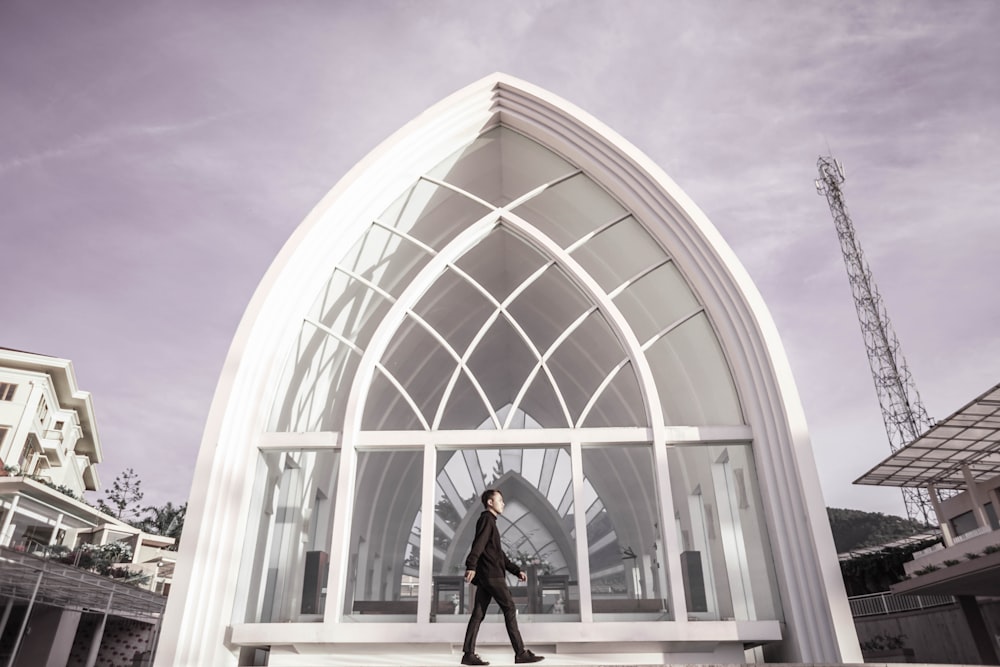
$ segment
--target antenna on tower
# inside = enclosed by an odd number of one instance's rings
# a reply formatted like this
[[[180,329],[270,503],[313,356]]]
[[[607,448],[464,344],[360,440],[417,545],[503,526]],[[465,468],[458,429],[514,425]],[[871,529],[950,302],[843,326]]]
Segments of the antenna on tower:
[[[829,157],[818,158],[819,177],[815,182],[817,191],[827,199],[839,239],[875,386],[891,451],[894,452],[913,441],[933,425],[927,414],[901,351],[899,343],[856,236],[852,222],[848,214],[841,186],[845,179],[844,169],[840,162]],[[930,524],[934,516],[927,489],[902,488],[907,515],[912,520]]]

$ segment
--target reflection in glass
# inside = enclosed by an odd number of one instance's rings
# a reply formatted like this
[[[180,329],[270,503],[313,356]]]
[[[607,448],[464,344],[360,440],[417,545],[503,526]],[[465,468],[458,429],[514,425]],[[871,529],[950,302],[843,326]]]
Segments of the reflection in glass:
[[[434,546],[434,592],[432,613],[438,622],[468,621],[474,589],[461,583],[466,558],[474,536],[476,523],[483,509],[479,496],[488,488],[500,489],[506,502],[505,511],[497,520],[505,552],[529,577],[524,584],[509,576],[509,583],[523,622],[530,622],[535,615],[543,615],[545,620],[579,620],[572,472],[569,447],[513,448],[441,450],[437,453],[437,473],[435,489]]]
[[[348,564],[344,613],[353,621],[394,621],[413,622],[416,618],[420,560],[419,535],[419,513],[421,499],[422,451],[378,451],[358,451],[357,472]]]
[[[302,622],[322,620],[325,603],[333,510],[339,455],[337,450],[288,450],[262,452],[258,463],[251,504],[251,511],[239,581],[240,590],[245,593],[236,597],[246,601],[245,609],[236,609],[234,616],[238,622]]]
[[[667,573],[659,524],[658,499],[655,482],[652,449],[649,444],[584,447],[582,451],[583,472],[586,478],[585,488],[588,550],[592,603],[595,621],[663,620],[671,618],[667,603]]]
[[[672,492],[681,547],[681,561],[689,617],[698,620],[780,620],[771,555],[758,492],[751,448],[747,445],[730,444],[669,447],[668,454]]]
[[[743,423],[741,406],[726,357],[706,314],[702,311],[676,327],[657,340],[645,352],[657,386],[665,423],[669,425],[737,425]]]

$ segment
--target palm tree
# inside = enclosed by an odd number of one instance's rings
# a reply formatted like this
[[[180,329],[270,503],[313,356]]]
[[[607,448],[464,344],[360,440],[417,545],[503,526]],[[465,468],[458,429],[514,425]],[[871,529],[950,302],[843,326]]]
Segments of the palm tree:
[[[138,527],[146,532],[174,538],[179,542],[183,527],[187,506],[186,502],[178,506],[169,501],[162,506],[149,506],[143,509],[146,515],[140,521]]]

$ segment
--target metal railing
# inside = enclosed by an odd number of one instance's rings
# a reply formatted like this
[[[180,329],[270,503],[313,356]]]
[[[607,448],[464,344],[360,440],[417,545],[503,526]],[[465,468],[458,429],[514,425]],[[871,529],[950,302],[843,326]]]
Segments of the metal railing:
[[[947,595],[894,595],[890,593],[878,593],[866,595],[849,597],[849,601],[853,617],[857,618],[866,616],[881,615],[924,609],[932,607],[955,604],[955,597]]]

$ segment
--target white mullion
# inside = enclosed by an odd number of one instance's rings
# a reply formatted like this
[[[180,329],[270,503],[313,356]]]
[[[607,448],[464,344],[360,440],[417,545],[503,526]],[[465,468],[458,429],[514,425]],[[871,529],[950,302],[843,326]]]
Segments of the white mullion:
[[[505,209],[512,209],[532,199],[546,190],[556,186],[574,177],[583,173],[582,170],[577,169],[540,185],[517,198],[504,206]]]
[[[664,546],[663,558],[667,569],[668,590],[667,595],[668,604],[674,622],[688,622],[687,604],[680,558],[680,550],[674,504],[671,489],[667,446],[664,441],[658,440],[653,444],[654,454],[654,464],[659,502],[661,540]]]
[[[582,426],[590,411],[613,380],[624,366],[629,364],[630,360],[627,358],[617,364],[608,374],[592,394],[588,402],[585,406],[575,426],[578,428]]]
[[[338,266],[333,271],[338,271],[359,282],[368,287],[393,304],[398,300],[393,295],[370,280],[351,270]]]
[[[436,448],[432,442],[426,442],[423,451],[421,510],[420,560],[418,594],[417,625],[430,624],[430,613],[432,608],[434,547],[433,539],[435,511]]]
[[[398,236],[412,243],[431,255],[434,256],[438,253],[433,248],[413,236],[394,227],[386,224],[377,219],[375,219],[372,224],[384,229],[390,233]]]
[[[551,267],[556,264],[554,260],[549,260],[531,274],[506,297],[503,303],[498,303],[498,307],[505,310],[518,297]]]
[[[671,258],[667,258],[646,268],[641,270],[626,280],[608,293],[609,297],[614,299],[623,291],[643,277],[651,273],[657,269],[671,262]]]
[[[541,359],[540,351],[521,326],[507,310],[506,307],[541,276],[555,262],[550,260],[534,272],[518,285],[505,300],[501,303],[476,280],[455,264],[450,264],[449,267],[485,296],[497,310],[484,323],[472,340],[460,363],[463,367],[467,367],[466,363],[499,315],[503,315],[537,358]],[[457,375],[453,375],[443,396],[433,423],[435,430],[439,425],[444,409],[457,381]],[[567,408],[553,376],[545,369],[563,409],[567,425],[571,425],[572,421]],[[498,430],[506,430],[510,425],[518,403],[514,403],[503,424],[496,418],[494,422]],[[492,415],[496,415],[491,405],[486,401]],[[467,375],[477,384],[470,370]],[[522,395],[527,389],[527,385],[522,388]],[[528,378],[533,379],[534,371]]]
[[[308,323],[338,341],[348,346],[350,350],[362,357],[364,350],[348,339],[340,334],[337,333],[328,327],[310,318],[304,318],[304,322]]]
[[[686,322],[704,311],[704,307],[700,307],[695,310],[680,318],[652,336],[644,343],[640,346],[643,352],[649,349],[655,342]]]
[[[383,375],[387,379],[393,384],[412,409],[423,426],[425,431],[431,429],[415,402],[406,390],[387,368],[379,362],[375,361],[375,366]]]
[[[499,430],[499,421],[485,391],[478,380],[468,367],[466,363],[466,357],[459,355],[443,336],[412,309],[407,312],[438,341],[454,359],[458,364],[457,372],[464,372],[482,399]],[[447,405],[443,397],[433,421],[435,428],[439,425],[438,416],[443,416],[443,406]],[[445,397],[449,397],[458,377],[454,373],[446,388]],[[475,348],[470,345],[470,350]]]
[[[573,422],[562,392],[546,362],[558,348],[591,314],[597,310],[597,306],[592,306],[584,312],[565,329],[548,348],[545,353],[538,356],[539,360],[533,372],[529,376],[529,380],[533,380],[534,375],[540,366],[550,381],[562,408],[568,425],[572,426]],[[519,407],[520,403],[530,386],[527,380],[519,392],[512,406],[512,412]]]
[[[605,444],[647,442],[654,440],[654,433],[650,427],[601,427],[522,429],[500,432],[484,430],[451,430],[431,432],[416,430],[373,430],[359,431],[354,441],[368,449],[390,445],[395,448],[420,448],[425,442],[433,441],[440,446],[455,447],[465,452],[465,446],[542,446],[550,444],[563,444],[575,437],[589,444]],[[342,448],[343,432],[287,432],[267,431],[259,433],[257,442],[249,443],[263,451],[295,449],[316,450]],[[747,425],[734,426],[680,427],[665,427],[660,437],[669,444],[699,444],[749,442],[752,438],[751,430]]]
[[[398,299],[394,301],[374,332],[356,371],[348,396],[344,420],[344,433],[352,434],[360,432],[364,409],[377,362],[392,340],[392,335],[403,322],[412,303],[446,270],[448,263],[460,256],[488,235],[497,223],[498,216],[494,211],[473,223],[460,233],[424,265],[406,287]],[[339,563],[335,565],[338,574],[343,572],[344,564]],[[349,436],[345,442],[351,441]]]
[[[495,311],[484,323],[480,330],[470,343],[468,348],[460,360],[450,379],[437,409],[432,425],[433,430],[438,430],[447,404],[459,376],[466,367],[466,363],[478,344],[487,333],[489,328],[499,315],[499,311]],[[500,430],[500,423],[495,411],[488,398],[477,381],[473,378],[472,373],[467,371],[466,375],[472,380],[474,386],[482,399],[497,430]]]
[[[604,231],[632,216],[628,212],[623,215],[604,224],[592,231],[586,234],[565,249],[566,253],[570,254],[590,240]]]
[[[579,597],[580,621],[584,623],[593,622],[591,583],[591,576],[589,562],[589,555],[586,516],[578,510],[584,506],[584,500],[582,454],[582,444],[576,440],[571,443],[571,454],[572,488],[574,500],[574,519],[577,567],[577,574]]]
[[[542,368],[542,364],[538,362],[529,374],[520,389],[513,402],[503,425],[503,431],[508,429],[520,403],[540,369]]]
[[[485,207],[491,211],[496,211],[497,207],[493,204],[484,200],[473,194],[465,190],[447,182],[424,174],[419,177],[419,179],[446,189],[461,195]]]

